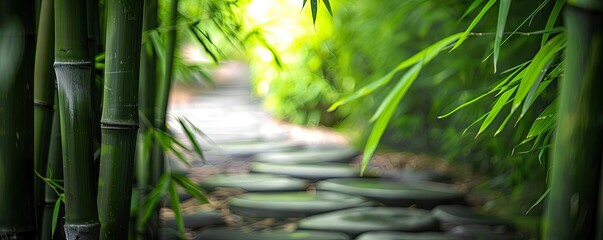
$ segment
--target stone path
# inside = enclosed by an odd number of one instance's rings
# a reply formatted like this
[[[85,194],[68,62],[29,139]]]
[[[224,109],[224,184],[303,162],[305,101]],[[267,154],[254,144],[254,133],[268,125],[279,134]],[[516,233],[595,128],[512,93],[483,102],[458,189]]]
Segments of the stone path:
[[[261,102],[251,96],[249,85],[240,79],[206,91],[195,91],[187,97],[188,102],[170,106],[170,130],[180,139],[186,143],[185,133],[179,128],[177,119],[185,117],[208,136],[199,138],[204,149],[205,162],[190,153],[192,168],[187,168],[172,158],[169,163],[172,169],[186,174],[208,192],[212,204],[200,204],[185,193],[181,194],[185,225],[190,239],[260,239],[264,240],[309,239],[315,240],[342,239],[374,240],[401,239],[525,239],[516,233],[509,222],[477,213],[467,202],[465,197],[467,193],[451,182],[451,178],[433,171],[410,171],[393,168],[386,171],[376,167],[370,168],[364,178],[359,177],[356,163],[359,152],[346,144],[345,139],[328,132],[307,130],[309,134],[301,135],[303,128],[280,123],[272,119],[269,113],[261,108]],[[175,224],[171,210],[167,207],[162,210],[163,226],[160,230],[163,239],[176,239]]]

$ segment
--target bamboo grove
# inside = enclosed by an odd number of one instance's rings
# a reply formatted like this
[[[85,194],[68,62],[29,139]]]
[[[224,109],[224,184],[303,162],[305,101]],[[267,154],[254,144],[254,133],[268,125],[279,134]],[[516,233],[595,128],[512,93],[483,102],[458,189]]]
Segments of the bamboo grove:
[[[200,19],[187,19],[186,24],[178,24],[178,0],[169,1],[169,16],[165,22],[158,21],[158,0],[44,0],[20,2],[0,0],[0,239],[157,239],[158,206],[167,194],[175,211],[180,234],[184,234],[176,189],[178,185],[200,200],[205,201],[204,193],[185,177],[165,167],[164,153],[177,153],[183,146],[168,134],[166,123],[167,101],[174,70],[176,39],[182,29],[199,40],[217,62],[216,46],[199,26]],[[532,61],[519,66],[487,94],[500,92],[480,129],[482,133],[506,104],[511,111],[501,128],[516,110],[522,117],[542,85],[560,77],[559,96],[547,114],[554,112],[555,122],[538,123],[533,138],[539,139],[556,126],[552,139],[549,186],[542,232],[545,239],[603,239],[603,183],[602,166],[603,132],[602,85],[598,79],[603,70],[601,55],[602,42],[603,0],[557,0],[542,36],[542,46]],[[365,165],[374,151],[398,104],[425,66],[441,52],[454,50],[471,36],[471,30],[495,3],[499,3],[498,21],[492,49],[495,67],[500,52],[511,0],[476,0],[469,9],[483,8],[466,31],[446,37],[406,60],[380,80],[335,103],[331,110],[370,93],[388,84],[395,75],[407,69],[374,116],[375,124],[365,151]],[[243,44],[235,32],[228,32],[228,20],[214,18],[212,22],[237,44]],[[210,11],[233,11],[221,1],[204,1]],[[557,29],[552,28],[560,11],[564,14],[563,26]],[[182,119],[179,124],[192,136],[196,129]],[[310,0],[310,7],[315,22],[319,0]],[[203,155],[195,139],[191,137],[197,153]],[[323,0],[327,10],[332,14],[329,1]]]
[[[0,239],[157,239],[159,206],[168,194],[173,209],[180,212],[176,186],[181,186],[201,201],[207,201],[201,189],[185,177],[165,167],[164,154],[170,151],[186,162],[180,151],[187,149],[167,132],[166,122],[167,101],[175,65],[176,31],[200,34],[199,21],[193,21],[178,27],[178,1],[170,1],[170,18],[161,24],[158,20],[158,2],[154,0],[115,0],[108,1],[46,0],[17,3],[2,0],[0,6],[0,68],[5,71],[0,80],[0,97],[3,102],[0,111]],[[202,154],[194,133],[200,131],[181,119],[182,126],[196,145],[197,154]],[[232,10],[230,5],[217,1],[207,1],[210,9],[227,12]],[[212,21],[216,25],[224,27],[235,22],[225,18]],[[177,214],[180,234],[184,234],[182,218]],[[232,37],[239,33],[231,32],[224,35]]]

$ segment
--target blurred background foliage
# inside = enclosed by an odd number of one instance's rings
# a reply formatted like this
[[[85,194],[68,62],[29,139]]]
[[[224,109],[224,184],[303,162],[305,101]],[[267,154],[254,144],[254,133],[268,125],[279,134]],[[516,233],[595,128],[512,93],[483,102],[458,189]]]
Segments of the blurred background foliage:
[[[443,38],[465,30],[487,1],[443,0],[390,1],[386,0],[364,1],[330,1],[335,15],[331,17],[320,0],[317,20],[314,26],[310,10],[300,11],[303,1],[299,0],[265,2],[256,0],[246,6],[250,24],[262,26],[264,36],[274,49],[268,49],[264,46],[253,47],[249,62],[252,72],[252,78],[257,94],[265,99],[265,104],[278,118],[300,124],[328,126],[348,135],[360,150],[365,145],[373,124],[369,120],[393,86],[403,73],[397,73],[389,84],[373,93],[340,107],[332,113],[326,110],[337,100],[343,98],[384,76],[401,62]],[[487,179],[479,188],[501,191],[505,198],[495,198],[485,205],[502,209],[513,214],[524,214],[545,191],[546,151],[539,151],[548,145],[548,138],[533,147],[534,140],[523,143],[534,121],[556,96],[556,82],[545,87],[532,106],[519,121],[512,120],[495,136],[496,132],[507,116],[501,112],[479,136],[480,119],[491,111],[501,94],[491,94],[444,118],[438,117],[489,91],[501,80],[509,76],[511,71],[505,71],[532,59],[541,47],[542,33],[524,34],[544,29],[555,1],[514,1],[506,21],[505,40],[514,29],[524,33],[513,35],[502,45],[498,62],[498,72],[494,72],[491,55],[497,23],[498,3],[478,23],[467,40],[452,52],[447,48],[421,70],[420,74],[398,106],[391,121],[385,131],[379,146],[380,151],[405,151],[426,153],[452,161],[469,164]],[[272,54],[276,49],[281,59],[276,65]],[[478,4],[473,12],[466,12],[471,4]],[[539,205],[530,213],[538,214]]]
[[[302,9],[303,0],[251,0],[207,1],[181,0],[180,21],[186,32],[178,44],[186,51],[176,58],[185,61],[180,80],[212,81],[209,72],[225,60],[246,61],[251,71],[251,79],[255,92],[277,118],[299,124],[331,127],[348,136],[360,150],[365,146],[373,125],[369,120],[404,72],[397,72],[390,83],[370,94],[342,106],[331,112],[326,111],[332,104],[388,74],[401,62],[446,37],[466,30],[485,5],[492,4],[491,8],[477,23],[466,41],[453,51],[450,45],[430,62],[422,67],[420,74],[399,104],[381,139],[378,151],[405,151],[430,154],[452,162],[469,164],[485,181],[477,188],[490,194],[484,205],[514,215],[524,215],[546,190],[547,150],[551,128],[541,128],[535,134],[529,134],[538,117],[556,99],[556,80],[562,73],[551,71],[560,64],[557,56],[542,69],[547,77],[535,83],[534,101],[520,118],[510,112],[511,92],[505,105],[497,107],[497,101],[519,83],[504,84],[502,89],[494,87],[503,80],[517,75],[516,69],[525,70],[525,63],[533,60],[543,45],[542,30],[561,25],[561,18],[554,14],[555,5],[562,5],[564,1],[513,1],[504,22],[506,26],[495,72],[491,57],[497,26],[501,21],[497,1],[469,0],[417,0],[405,1],[375,0],[329,1],[333,10],[332,17],[320,0],[315,25],[309,9]],[[443,118],[439,117],[494,89],[498,90]],[[488,114],[497,115],[485,129],[482,122]],[[537,205],[528,215],[539,215],[541,206]],[[191,65],[200,69],[189,72]],[[555,106],[548,110],[555,113]]]

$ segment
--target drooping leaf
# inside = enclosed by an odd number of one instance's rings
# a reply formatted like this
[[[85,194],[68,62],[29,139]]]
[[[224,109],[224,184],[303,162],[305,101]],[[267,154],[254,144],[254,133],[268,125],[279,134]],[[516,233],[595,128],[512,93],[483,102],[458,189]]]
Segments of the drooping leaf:
[[[138,222],[143,226],[147,223],[152,214],[155,210],[158,204],[160,199],[164,196],[167,191],[171,181],[170,175],[167,173],[163,173],[154,189],[150,192],[146,198],[143,215],[142,221]]]
[[[333,12],[331,7],[330,2],[329,0],[323,0],[323,3],[331,16],[333,16]]]
[[[526,69],[526,75],[521,81],[513,102],[512,109],[513,113],[521,104],[534,84],[536,82],[542,71],[552,58],[553,58],[562,50],[563,50],[566,44],[566,35],[567,34],[563,33],[556,36],[542,48],[540,50],[536,55],[533,60],[530,64]]]
[[[313,24],[315,24],[317,16],[318,4],[318,0],[310,0],[311,2],[311,10],[312,14]]]
[[[535,207],[543,201],[550,192],[550,188],[547,188],[546,190],[534,204],[527,210],[525,214],[527,214]]]
[[[182,187],[189,193],[198,200],[202,203],[209,203],[209,201],[206,195],[200,187],[185,176],[181,174],[176,173],[172,173],[172,177],[175,182]]]
[[[558,16],[562,9],[565,3],[565,0],[556,0],[555,4],[550,14],[546,24],[544,30],[549,30],[553,29],[553,27],[556,21]],[[550,33],[549,32],[545,32],[542,37],[541,43],[541,47],[543,47],[546,43],[547,42],[550,35]]]
[[[397,94],[393,94],[393,90],[394,91],[398,90],[398,88],[394,88],[386,97],[382,102],[379,107],[373,115],[369,121],[372,122],[376,120],[386,109],[392,107],[396,107],[398,102],[394,102],[398,96]],[[412,78],[416,78],[421,68],[421,63],[418,63],[412,68],[399,80],[400,82],[405,81],[411,81],[410,83],[411,85],[413,80],[415,79],[409,80],[406,79]],[[405,94],[407,88],[402,88],[402,94]],[[410,86],[409,84],[408,87]]]
[[[191,142],[193,146],[194,151],[199,155],[203,162],[206,162],[201,145],[198,141],[189,127],[180,117],[178,120],[178,121],[181,126],[185,132],[185,133]]]
[[[60,211],[61,201],[59,198],[55,203],[54,205],[52,219],[51,228],[52,230],[51,233],[53,237],[55,234],[55,230],[57,229],[57,225]]]
[[[481,5],[484,0],[474,0],[468,8],[463,14],[460,18],[459,21],[465,18],[468,14],[472,12],[480,5]]]
[[[551,80],[556,78],[563,70],[563,64],[557,65],[554,69],[549,72],[548,69],[553,61],[551,58],[550,62],[545,65],[545,67],[538,77],[534,85],[530,90],[524,101],[521,113],[518,121],[523,117],[529,108],[540,94],[551,82]],[[543,81],[545,78],[546,75],[546,80]]]
[[[172,209],[175,215],[175,219],[177,224],[178,231],[180,235],[180,237],[185,237],[185,232],[184,223],[180,207],[180,202],[178,193],[175,185],[171,182],[169,184],[169,197]]]
[[[526,138],[536,137],[534,136],[540,135],[552,129],[556,121],[558,100],[556,98],[548,107],[543,110],[533,123],[528,133]]]
[[[495,37],[494,46],[494,59],[493,57],[494,65],[494,71],[496,74],[497,70],[497,63],[499,55],[501,43],[507,18],[508,12],[511,4],[511,0],[501,0],[500,3],[499,8],[499,12],[498,16],[496,33]]]
[[[477,97],[462,104],[451,111],[445,114],[438,116],[438,118],[444,118],[449,116],[459,110],[469,105],[474,103],[479,100],[497,91],[502,89],[507,83],[512,82],[514,82],[510,79],[515,79],[524,66],[528,64],[528,62],[525,63],[521,64],[513,68],[511,68],[515,71],[512,73],[498,84],[487,92]]]
[[[462,33],[457,33],[441,40],[422,50],[416,54],[409,58],[403,61],[393,70],[388,73],[384,76],[377,80],[367,85],[355,92],[350,95],[339,100],[334,103],[329,107],[328,111],[333,111],[340,106],[348,103],[352,101],[365,96],[371,93],[390,82],[392,78],[397,72],[407,68],[421,61],[425,63],[429,62],[439,54],[442,50],[453,42],[459,39]]]
[[[407,90],[418,76],[422,67],[422,62],[419,62],[404,75],[402,77],[388,95],[385,100],[381,105],[385,105],[383,112],[379,116],[372,129],[368,140],[364,150],[361,169],[361,174],[364,172],[378,145],[383,134],[392,117],[399,103],[404,96]]]
[[[481,117],[477,119],[473,122],[466,128],[464,130],[462,134],[463,135],[473,126],[480,122],[488,116],[488,113],[485,114],[481,116]]]
[[[455,49],[463,43],[469,34],[477,24],[483,17],[496,1],[497,0],[489,0],[479,13],[470,24],[469,26],[455,44],[451,50],[451,51]]]
[[[498,99],[495,103],[491,110],[489,111],[488,115],[480,127],[476,136],[476,137],[484,131],[492,122],[498,115],[498,114],[502,109],[508,102],[509,99],[514,92],[517,87],[512,87],[512,88],[504,92]]]

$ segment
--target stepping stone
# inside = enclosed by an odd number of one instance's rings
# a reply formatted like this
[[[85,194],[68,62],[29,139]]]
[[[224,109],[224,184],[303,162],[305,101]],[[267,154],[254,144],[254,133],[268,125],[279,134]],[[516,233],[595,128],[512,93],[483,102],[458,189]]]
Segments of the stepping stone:
[[[264,162],[284,164],[300,164],[311,163],[332,162],[347,163],[358,155],[358,151],[350,147],[341,147],[326,148],[316,148],[304,149],[297,151],[284,152],[264,153],[257,154],[254,159],[255,161]]]
[[[285,193],[247,193],[237,196],[231,198],[229,205],[230,210],[236,214],[249,217],[270,218],[295,218],[308,216],[321,213],[349,208],[365,206],[372,206],[373,203],[361,197],[353,196],[331,192],[318,192],[314,193],[302,192],[289,192]]]
[[[234,143],[223,144],[219,145],[218,151],[227,154],[239,157],[249,157],[259,153],[266,152],[270,152],[291,150],[300,148],[302,146],[300,144],[292,141],[264,141],[260,142]]]
[[[197,212],[185,215],[183,215],[183,220],[185,228],[194,230],[209,226],[219,226],[225,224],[224,220],[218,210],[202,210]],[[165,226],[172,228],[177,229],[177,224],[175,218],[172,218],[165,221]]]
[[[445,233],[436,232],[414,233],[410,233],[387,231],[380,231],[376,232],[368,232],[360,235],[354,240],[464,240],[467,238],[462,238],[458,236],[449,235]]]
[[[335,163],[331,163],[327,164],[323,163],[309,164],[298,164],[294,165],[288,164],[281,164],[271,163],[255,162],[250,164],[250,171],[256,173],[262,173],[278,175],[283,175],[312,180],[318,180],[332,178],[343,178],[360,177],[360,168],[351,166],[347,164]],[[369,169],[363,174],[368,177],[374,177],[378,175]]]
[[[464,199],[464,194],[454,189],[451,185],[438,183],[424,182],[410,182],[394,181],[386,179],[366,178],[344,178],[342,179],[332,179],[321,181],[317,183],[317,189],[322,190],[338,192],[370,198],[382,203],[387,206],[404,207],[415,206],[419,208],[423,208],[430,209],[438,205],[445,204],[453,204],[462,203]]]
[[[433,182],[448,183],[452,183],[452,177],[445,174],[439,173],[434,171],[424,170],[406,170],[398,169],[400,170],[395,170],[385,175],[388,176],[387,177],[402,181],[426,181]]]
[[[433,214],[441,223],[441,228],[446,231],[450,230],[454,227],[461,225],[484,225],[492,227],[492,226],[500,228],[502,230],[511,228],[509,222],[495,216],[489,216],[478,212],[468,206],[458,205],[441,205],[443,206],[438,206],[433,209]]]
[[[173,228],[163,227],[158,229],[159,239],[164,240],[180,240],[178,231]]]
[[[346,235],[341,233],[318,231],[305,231],[301,230],[292,232],[276,231],[267,231],[245,232],[238,229],[230,228],[209,228],[201,231],[195,239],[202,240],[349,240],[350,238]]]
[[[362,233],[373,231],[395,231],[414,232],[435,231],[438,229],[436,219],[432,216],[428,210],[408,208],[369,207],[368,207],[361,207],[326,213],[308,217],[299,221],[299,229],[343,232],[351,236],[356,236]]]
[[[460,237],[463,239],[476,240],[488,239],[489,240],[509,240],[528,239],[523,237],[516,233],[506,231],[503,229],[498,229],[495,227],[484,225],[462,225],[451,228],[448,232],[448,235]]]
[[[216,175],[203,180],[199,185],[204,189],[209,192],[216,190],[218,188],[235,188],[244,190],[249,192],[294,191],[305,191],[308,183],[304,180],[265,174],[240,174],[236,175]]]

